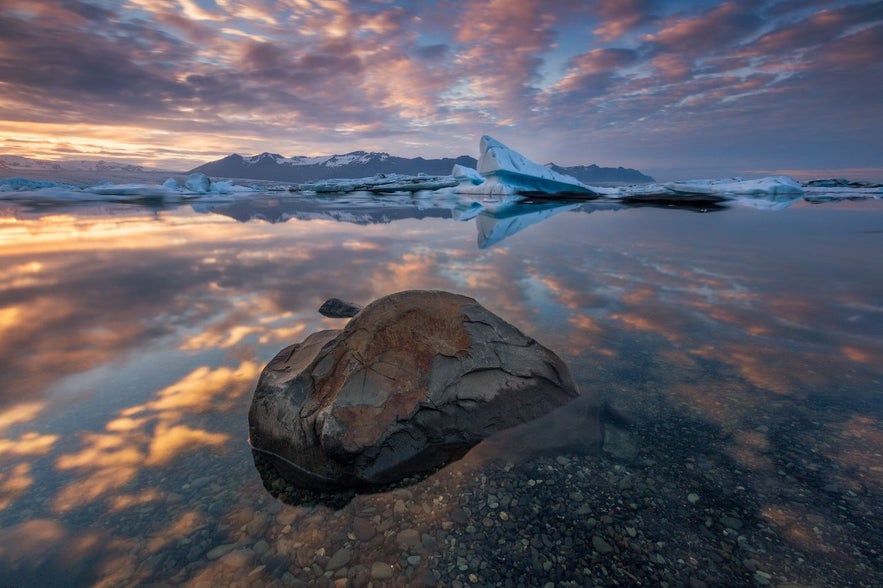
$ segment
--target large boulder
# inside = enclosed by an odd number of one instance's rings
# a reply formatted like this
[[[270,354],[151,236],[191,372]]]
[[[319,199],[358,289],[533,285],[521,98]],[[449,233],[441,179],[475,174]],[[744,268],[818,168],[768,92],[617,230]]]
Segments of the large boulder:
[[[566,365],[557,355],[468,297],[439,291],[405,291],[382,298],[366,307],[342,329],[317,332],[278,353],[262,371],[248,415],[251,447],[270,456],[282,475],[297,485],[318,490],[389,483],[415,473],[430,470],[460,456],[492,433],[539,417],[580,395]]]

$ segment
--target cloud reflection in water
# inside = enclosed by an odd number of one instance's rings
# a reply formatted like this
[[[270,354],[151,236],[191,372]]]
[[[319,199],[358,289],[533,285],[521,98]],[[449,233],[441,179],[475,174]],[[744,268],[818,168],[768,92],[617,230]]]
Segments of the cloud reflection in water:
[[[83,583],[148,581],[172,576],[151,559],[209,528],[227,543],[263,537],[273,525],[240,531],[267,502],[247,449],[245,415],[259,370],[282,347],[315,330],[343,325],[315,312],[322,300],[334,296],[363,303],[398,290],[437,288],[466,293],[565,357],[583,389],[596,391],[627,416],[651,421],[664,404],[728,437],[728,454],[741,468],[773,472],[772,454],[785,442],[818,443],[810,434],[788,429],[794,414],[824,423],[824,456],[839,467],[840,484],[883,488],[880,471],[856,474],[883,449],[871,384],[881,380],[883,345],[868,333],[883,331],[880,261],[857,252],[854,241],[878,239],[856,231],[865,224],[847,208],[824,215],[796,206],[784,213],[732,209],[712,215],[653,209],[599,210],[568,206],[536,222],[512,222],[513,231],[496,233],[500,217],[458,223],[458,203],[442,200],[383,208],[365,200],[335,210],[334,202],[267,199],[191,211],[183,208],[155,211],[131,207],[35,211],[18,209],[0,224],[0,271],[11,278],[0,286],[0,522],[0,561],[12,569],[62,576],[65,564]],[[298,510],[290,515],[298,540],[308,543],[339,516]],[[803,531],[778,505],[766,505],[769,519],[792,529],[797,542]],[[211,581],[224,565],[203,559],[189,579]],[[476,247],[477,229],[491,225],[492,242]],[[431,482],[443,484],[458,471],[453,467]],[[105,523],[102,531],[87,528],[97,518]]]

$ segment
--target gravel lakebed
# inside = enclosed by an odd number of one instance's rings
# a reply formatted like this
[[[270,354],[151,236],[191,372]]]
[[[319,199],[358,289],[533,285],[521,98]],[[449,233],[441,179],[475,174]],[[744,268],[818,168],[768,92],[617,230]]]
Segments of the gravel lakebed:
[[[251,572],[267,582],[301,586],[683,586],[695,588],[706,586],[883,586],[883,539],[878,521],[883,519],[880,497],[870,485],[850,490],[819,474],[824,465],[815,450],[793,444],[787,453],[774,455],[775,473],[737,467],[722,449],[727,441],[689,421],[659,419],[652,425],[607,424],[603,450],[591,453],[551,452],[520,459],[463,460],[411,485],[369,494],[310,497],[279,479],[270,482],[272,493],[285,502],[299,504],[296,518],[288,505],[275,515],[280,522],[311,529],[301,540],[286,540],[287,526],[262,545]],[[758,434],[770,432],[761,424]]]
[[[879,489],[880,460],[873,461],[875,422],[845,420],[824,407],[805,406],[799,413],[772,409],[754,415],[753,428],[727,429],[693,417],[673,403],[654,403],[647,394],[638,402],[600,411],[604,441],[590,451],[567,444],[533,452],[482,443],[462,459],[428,475],[368,493],[311,494],[292,486],[259,459],[246,464],[238,454],[225,463],[209,455],[179,471],[178,489],[110,517],[97,506],[81,514],[86,539],[34,552],[8,571],[8,586],[30,586],[37,570],[50,569],[75,580],[41,585],[127,586],[131,585],[351,587],[414,586],[467,587],[661,586],[690,588],[739,586],[818,587],[883,587],[883,498]],[[39,530],[23,510],[21,522],[11,529]],[[555,426],[548,426],[544,435],[555,438]]]

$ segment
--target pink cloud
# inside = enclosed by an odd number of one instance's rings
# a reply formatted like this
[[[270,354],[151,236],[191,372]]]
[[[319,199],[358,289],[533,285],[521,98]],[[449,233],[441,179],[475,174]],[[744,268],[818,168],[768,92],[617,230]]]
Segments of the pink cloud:
[[[592,31],[603,41],[611,41],[621,37],[630,31],[644,24],[653,18],[652,14],[653,0],[602,0],[592,3],[592,10],[602,19],[602,23]]]

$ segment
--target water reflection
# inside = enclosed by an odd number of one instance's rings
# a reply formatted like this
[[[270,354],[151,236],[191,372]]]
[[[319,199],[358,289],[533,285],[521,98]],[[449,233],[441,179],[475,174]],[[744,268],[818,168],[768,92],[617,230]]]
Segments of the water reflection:
[[[197,210],[101,205],[54,208],[6,207],[0,217],[0,400],[0,561],[4,582],[26,585],[112,585],[154,582],[258,584],[344,579],[357,586],[392,570],[391,585],[422,582],[427,572],[461,580],[504,567],[488,554],[485,568],[459,570],[457,540],[483,545],[476,537],[496,530],[502,515],[487,516],[473,500],[518,496],[505,511],[515,565],[533,561],[528,526],[534,506],[548,515],[544,522],[581,537],[584,520],[623,517],[648,497],[618,483],[652,474],[657,492],[688,483],[745,514],[741,533],[753,543],[770,534],[789,549],[815,554],[849,577],[817,572],[829,584],[882,578],[857,538],[880,539],[866,521],[878,520],[883,486],[880,387],[883,358],[883,261],[878,255],[882,210],[867,203],[794,205],[784,212],[731,209],[712,215],[622,206],[581,215],[592,203],[494,213],[446,200],[379,204],[299,201],[265,195],[255,200]],[[331,295],[363,303],[400,289],[439,288],[469,294],[567,359],[581,388],[597,390],[635,444],[640,466],[587,457],[573,446],[601,444],[601,431],[560,421],[542,430],[563,433],[543,457],[539,440],[520,434],[518,450],[505,455],[484,444],[463,460],[409,487],[356,497],[343,509],[282,504],[265,492],[246,445],[246,411],[258,371],[280,348],[316,330],[343,324],[315,311]],[[704,519],[666,510],[667,530],[655,530],[651,513],[641,515],[648,544],[680,545],[670,533],[707,530]],[[556,564],[567,581],[589,583],[598,563],[574,557]],[[791,552],[768,548],[764,566],[792,569]],[[600,502],[610,478],[623,504]],[[687,561],[705,547],[694,545],[672,559]],[[694,570],[677,568],[672,578],[685,584]],[[736,535],[718,534],[709,544],[736,540]],[[578,479],[584,502],[569,498]],[[634,575],[646,567],[646,558],[625,570]],[[536,482],[556,474],[555,485]],[[627,566],[627,548],[616,555]]]

